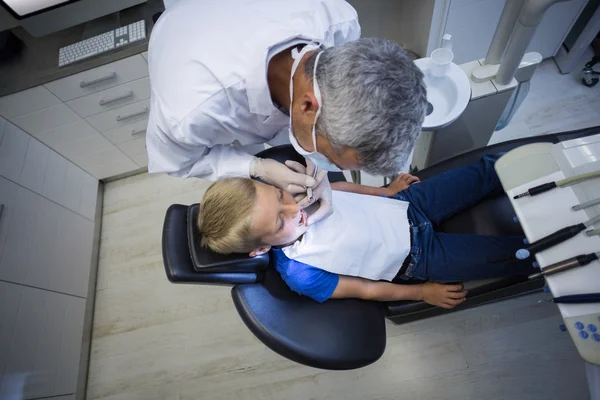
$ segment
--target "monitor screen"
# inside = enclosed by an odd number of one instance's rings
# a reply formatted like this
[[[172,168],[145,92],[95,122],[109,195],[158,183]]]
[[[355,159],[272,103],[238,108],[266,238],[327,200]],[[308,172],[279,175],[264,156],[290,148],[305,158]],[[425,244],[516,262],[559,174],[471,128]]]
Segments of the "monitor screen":
[[[16,19],[21,19],[35,15],[40,13],[79,0],[0,0],[0,5],[3,5]]]

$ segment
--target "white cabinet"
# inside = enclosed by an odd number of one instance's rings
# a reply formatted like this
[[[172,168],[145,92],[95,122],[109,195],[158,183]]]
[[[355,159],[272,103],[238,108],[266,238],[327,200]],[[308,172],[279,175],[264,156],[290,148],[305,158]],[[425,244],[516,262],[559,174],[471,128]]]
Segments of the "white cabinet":
[[[50,91],[61,100],[65,102],[80,97],[116,86],[148,76],[148,68],[146,60],[140,55],[137,55],[70,76],[44,85]]]
[[[39,86],[0,98],[0,116],[10,119],[61,104],[61,101],[43,86]]]
[[[11,122],[30,134],[35,135],[46,130],[49,130],[70,123],[80,120],[77,114],[64,104],[60,104],[52,107],[41,110],[12,119]]]
[[[85,314],[86,306],[92,301],[95,273],[94,247],[95,221],[99,181],[11,123],[0,118],[0,368],[0,399],[45,398],[67,395],[74,398],[80,379],[85,377],[87,369],[81,367],[81,360],[87,358],[88,348],[82,344],[89,341],[89,320]]]
[[[90,154],[73,160],[75,163],[91,173],[99,179],[109,178],[129,171],[133,171],[139,169],[138,165],[125,155],[116,147],[110,147],[110,148]]]
[[[9,221],[11,220],[14,213],[16,199],[19,186],[16,184],[4,178],[0,177],[0,260],[2,259],[5,246],[8,236]]]
[[[148,121],[145,119],[140,121],[122,126],[103,132],[102,131],[102,135],[108,139],[113,143],[117,145],[134,140],[145,137],[146,130]]]
[[[146,99],[150,98],[150,86],[148,77],[134,81],[109,89],[67,102],[68,106],[77,113],[80,117],[84,118]]]
[[[2,142],[0,144],[0,175],[5,176],[5,177],[14,181],[19,181],[30,138],[27,134],[8,122],[5,126]]]
[[[0,368],[3,372],[0,376],[0,398],[6,399],[38,398],[71,393],[75,393],[79,373],[85,306],[85,299],[0,281],[0,317],[3,321],[0,325]]]
[[[137,164],[141,167],[147,167],[148,162],[145,137],[141,137],[136,139],[119,145],[118,147]]]
[[[105,112],[101,114],[95,115],[88,118],[86,120],[90,125],[100,132],[106,131],[136,122],[141,121],[147,121],[149,112],[150,100],[146,99],[123,107]]]
[[[100,180],[135,171],[147,165],[147,155],[137,145],[134,152],[127,146],[122,150],[118,145],[144,137],[149,110],[150,86],[146,59],[140,54],[128,58],[17,93],[0,98],[0,115],[8,119],[11,125],[9,130],[0,128],[0,135],[5,131],[14,153],[8,154],[0,147],[0,171],[5,171],[14,180],[21,170],[26,143],[20,143],[22,135],[14,135],[15,126],[30,134],[55,151]],[[39,185],[39,176],[35,176],[35,172],[28,167],[27,173],[28,185]],[[53,200],[59,195],[50,193]],[[7,122],[0,118],[0,123]],[[41,151],[39,146],[34,151]],[[36,156],[32,152],[31,159]]]

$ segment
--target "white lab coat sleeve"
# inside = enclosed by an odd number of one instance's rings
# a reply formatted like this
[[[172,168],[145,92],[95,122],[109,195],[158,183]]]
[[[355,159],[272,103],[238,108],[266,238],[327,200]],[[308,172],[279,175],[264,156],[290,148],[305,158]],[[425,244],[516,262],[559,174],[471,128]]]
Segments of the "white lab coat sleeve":
[[[154,124],[150,124],[146,142],[149,160],[148,169],[150,173],[166,173],[171,176],[187,178],[196,177],[214,181],[226,177],[249,177],[250,164],[254,156],[223,142],[229,139],[233,142],[233,137],[224,127],[208,118],[197,118],[192,125],[187,118],[167,131]]]
[[[330,29],[332,36],[327,35],[334,41],[331,45],[335,46],[359,39],[361,36],[361,29],[358,18],[358,15],[356,11],[350,4],[343,2],[340,7],[339,13],[346,19],[331,26]]]

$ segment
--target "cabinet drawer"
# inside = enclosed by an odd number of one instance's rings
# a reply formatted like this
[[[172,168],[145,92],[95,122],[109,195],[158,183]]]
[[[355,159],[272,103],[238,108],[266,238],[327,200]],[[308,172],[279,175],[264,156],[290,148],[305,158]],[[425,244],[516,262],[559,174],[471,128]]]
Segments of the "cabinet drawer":
[[[98,179],[103,179],[124,173],[133,171],[139,168],[133,161],[126,156],[116,147],[113,147],[79,158],[73,160],[74,163],[84,169]]]
[[[114,144],[117,145],[131,141],[143,137],[145,138],[148,121],[149,120],[145,119],[140,121],[113,129],[101,133]]]
[[[126,105],[150,98],[150,85],[148,77],[134,81],[109,89],[85,96],[68,102],[67,105],[79,115],[84,118],[110,110],[122,107]]]
[[[0,261],[2,258],[3,252],[9,232],[9,225],[11,218],[14,213],[15,204],[19,187],[18,185],[4,178],[0,177]]]
[[[3,372],[4,384],[0,392],[0,398],[5,399],[19,398],[70,399],[62,394],[75,392],[77,388],[86,303],[85,299],[0,281],[0,301],[3,306],[0,310],[0,315],[3,325],[0,329],[0,368]],[[22,393],[16,393],[14,388],[21,389]],[[35,380],[29,377],[35,374]]]
[[[124,143],[117,147],[137,164],[142,167],[147,167],[148,163],[146,144],[146,137],[142,137],[137,139]]]
[[[94,135],[74,141],[54,143],[53,149],[69,160],[73,160],[108,148],[114,147],[107,139],[98,133],[95,133]]]
[[[147,152],[146,147],[146,138],[142,137],[122,144],[117,147],[125,154],[130,157],[135,156],[139,154],[143,154]]]
[[[57,144],[60,144],[66,142],[70,142],[92,137],[99,134],[99,133],[83,120],[78,120],[78,121],[52,129],[39,132],[33,136],[50,147],[55,148]]]
[[[96,129],[101,132],[107,131],[115,128],[148,119],[150,99],[148,99],[119,108],[86,118],[86,121]]]
[[[148,165],[148,157],[146,152],[144,152],[130,157],[135,163],[141,167],[147,167]]]
[[[141,54],[125,59],[77,74],[46,84],[46,88],[63,101],[67,101],[116,86],[148,76],[148,66]]]
[[[19,127],[28,133],[34,136],[44,131],[49,130],[81,120],[70,108],[63,104],[61,104],[13,119],[12,122]]]
[[[17,117],[57,105],[61,104],[60,100],[44,87],[42,86],[32,88],[0,98],[0,115],[10,120]]]

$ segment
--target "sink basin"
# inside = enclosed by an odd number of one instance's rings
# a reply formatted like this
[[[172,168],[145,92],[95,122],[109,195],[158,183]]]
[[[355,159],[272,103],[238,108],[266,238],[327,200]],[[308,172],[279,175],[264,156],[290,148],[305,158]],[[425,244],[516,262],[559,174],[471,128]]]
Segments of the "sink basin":
[[[451,62],[449,73],[443,77],[433,77],[430,73],[431,63],[431,58],[422,58],[414,61],[417,66],[421,69],[425,76],[424,80],[427,90],[428,110],[423,125],[423,130],[438,130],[452,123],[464,112],[471,98],[471,87],[469,79],[463,70],[455,64]]]

